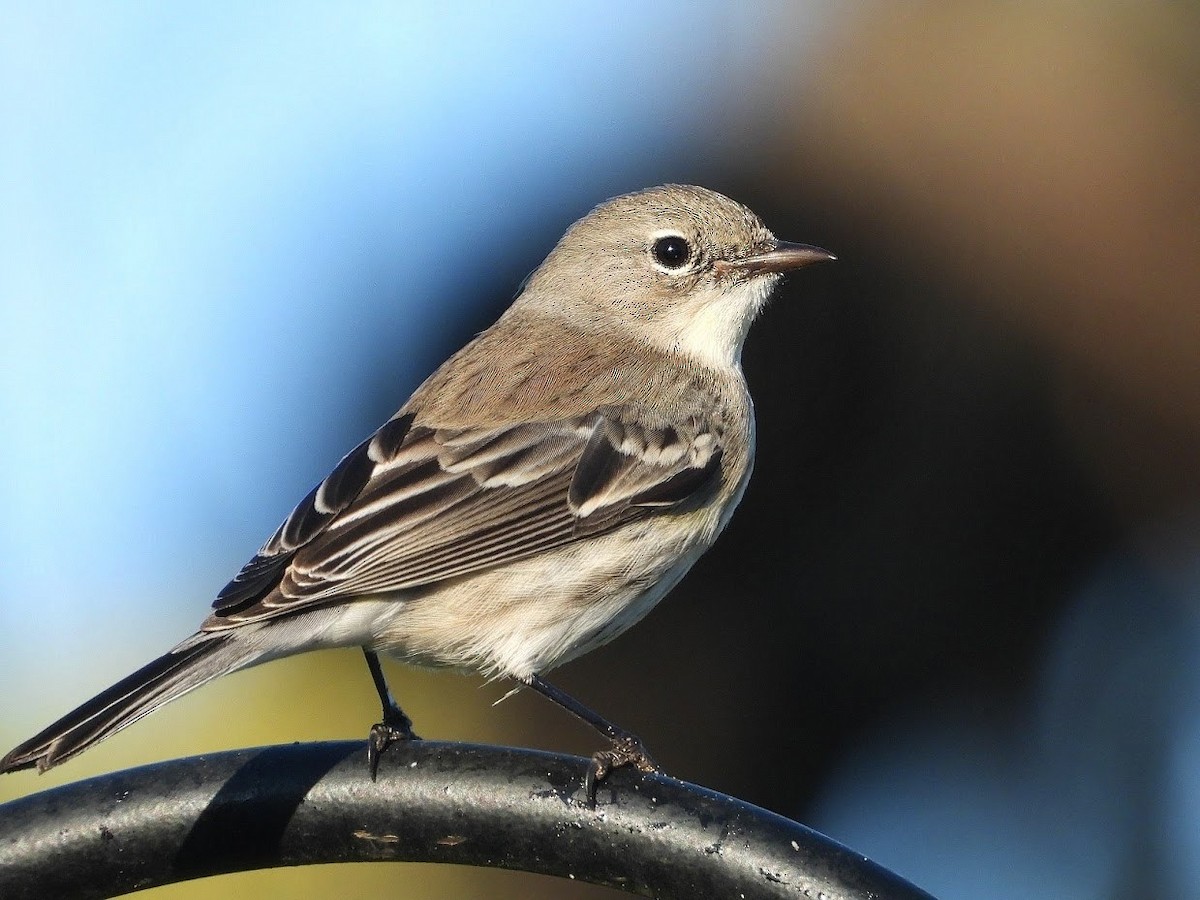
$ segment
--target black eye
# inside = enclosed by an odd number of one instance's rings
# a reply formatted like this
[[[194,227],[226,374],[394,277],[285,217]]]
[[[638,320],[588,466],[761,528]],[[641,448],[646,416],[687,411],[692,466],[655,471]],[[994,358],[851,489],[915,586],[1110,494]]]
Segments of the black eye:
[[[671,235],[660,238],[653,244],[652,253],[658,263],[668,268],[674,269],[685,265],[689,260],[692,254],[692,248],[686,239],[678,235]]]

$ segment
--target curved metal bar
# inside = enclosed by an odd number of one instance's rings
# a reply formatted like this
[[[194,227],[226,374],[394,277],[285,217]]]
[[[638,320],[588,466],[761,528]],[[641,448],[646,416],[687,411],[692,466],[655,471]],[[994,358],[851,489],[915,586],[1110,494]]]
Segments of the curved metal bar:
[[[0,898],[101,898],[198,877],[245,870],[331,862],[416,861],[492,866],[567,877],[663,898],[713,896],[756,898],[808,897],[931,900],[928,894],[817,832],[739,800],[662,776],[618,770],[602,785],[595,809],[583,802],[582,778],[588,760],[536,751],[416,740],[391,747],[383,757],[375,784],[368,778],[362,741],[298,744],[232,751],[176,760],[110,774],[31,795],[0,806]]]

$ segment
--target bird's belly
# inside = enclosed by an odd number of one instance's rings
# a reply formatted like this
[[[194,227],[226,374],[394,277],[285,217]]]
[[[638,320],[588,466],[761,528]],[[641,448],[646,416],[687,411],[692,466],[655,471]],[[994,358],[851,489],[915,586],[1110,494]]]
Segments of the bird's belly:
[[[458,579],[405,598],[403,612],[391,618],[376,636],[375,648],[411,663],[462,668],[489,674],[520,677],[547,670],[609,641],[640,620],[682,577],[715,538],[715,528],[665,527],[662,519],[633,523],[615,532],[479,574]]]

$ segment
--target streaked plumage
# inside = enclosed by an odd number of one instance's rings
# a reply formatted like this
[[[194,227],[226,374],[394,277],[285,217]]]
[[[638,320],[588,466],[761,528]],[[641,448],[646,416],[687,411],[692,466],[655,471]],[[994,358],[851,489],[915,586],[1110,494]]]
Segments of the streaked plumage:
[[[164,656],[0,759],[0,771],[55,765],[167,702],[223,673],[312,648],[357,645],[419,664],[460,667],[537,684],[539,674],[611,639],[641,618],[682,576],[725,526],[749,479],[754,441],[753,409],[739,365],[742,340],[781,272],[830,255],[778,242],[746,208],[702,187],[668,186],[609,200],[571,228],[502,318],[439,368],[387,424],[353,450],[297,507],[242,571],[222,590],[199,631]],[[665,239],[684,241],[691,256],[683,266],[657,259]]]

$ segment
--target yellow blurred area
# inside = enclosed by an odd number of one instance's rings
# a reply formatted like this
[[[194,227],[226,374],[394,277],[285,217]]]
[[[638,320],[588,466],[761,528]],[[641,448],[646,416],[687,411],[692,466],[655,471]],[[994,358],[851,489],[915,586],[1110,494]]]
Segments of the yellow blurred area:
[[[25,771],[0,778],[0,803],[55,786],[158,761],[227,749],[300,741],[363,739],[363,778],[367,778],[365,740],[367,730],[379,717],[379,706],[361,653],[355,649],[312,653],[278,661],[222,678],[167,706],[78,757],[41,775]],[[412,895],[427,898],[475,896],[517,898],[530,896],[531,886],[543,881],[554,896],[586,897],[599,889],[521,873],[443,865],[369,864],[313,866],[234,874],[173,885],[139,893],[139,897],[179,900],[251,895],[261,900]],[[516,695],[494,710],[492,706],[511,686],[448,672],[427,671],[384,662],[393,692],[413,719],[419,733],[432,739],[529,746],[540,742],[529,734],[531,722],[546,716],[552,727],[573,728],[570,719],[536,696]],[[9,746],[28,736],[6,723],[0,726],[0,743]],[[577,730],[577,748],[587,747],[586,731]]]
[[[328,865],[235,874],[141,892],[135,896],[149,900],[207,900],[220,897],[254,897],[260,900],[327,900],[331,898],[383,897],[458,898],[490,898],[494,900],[524,900],[533,896],[601,899],[620,896],[611,889],[566,882],[560,879],[509,871],[426,864],[364,864]]]

